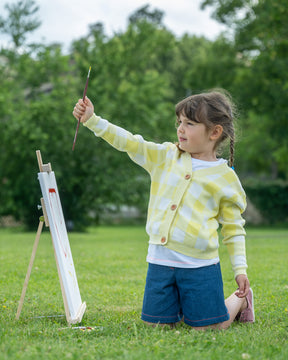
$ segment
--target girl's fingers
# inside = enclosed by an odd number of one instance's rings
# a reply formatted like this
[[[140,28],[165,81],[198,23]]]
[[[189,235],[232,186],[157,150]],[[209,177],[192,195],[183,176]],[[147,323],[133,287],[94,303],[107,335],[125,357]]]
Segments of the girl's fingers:
[[[73,115],[77,118],[81,117],[84,113],[84,112],[86,112],[81,109],[77,108],[77,106],[74,107]]]
[[[85,112],[86,108],[86,106],[84,105],[82,100],[78,100],[80,101],[75,105],[74,110],[75,112],[83,114]]]

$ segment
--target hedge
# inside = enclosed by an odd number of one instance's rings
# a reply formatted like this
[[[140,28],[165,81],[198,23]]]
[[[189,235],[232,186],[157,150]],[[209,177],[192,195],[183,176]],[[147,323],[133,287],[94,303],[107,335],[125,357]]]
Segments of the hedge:
[[[279,180],[262,180],[251,179],[242,181],[243,186],[248,197],[257,209],[261,215],[264,223],[271,224],[282,223],[288,221],[288,182]]]

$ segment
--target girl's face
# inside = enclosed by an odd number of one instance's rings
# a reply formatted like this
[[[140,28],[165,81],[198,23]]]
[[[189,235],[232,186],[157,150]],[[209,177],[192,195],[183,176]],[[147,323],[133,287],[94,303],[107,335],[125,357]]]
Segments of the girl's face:
[[[178,124],[177,133],[180,149],[191,154],[192,157],[202,160],[211,161],[217,161],[215,150],[214,152],[215,141],[213,140],[212,131],[207,129],[207,128],[203,123],[199,123],[191,120],[187,118],[181,114],[177,121]]]

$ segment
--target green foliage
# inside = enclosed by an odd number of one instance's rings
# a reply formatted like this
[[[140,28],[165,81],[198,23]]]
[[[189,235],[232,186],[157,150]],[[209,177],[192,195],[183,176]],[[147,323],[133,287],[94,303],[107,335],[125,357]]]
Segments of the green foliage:
[[[125,154],[118,153],[81,126],[74,153],[71,151],[76,125],[72,112],[74,104],[82,95],[88,68],[92,66],[88,95],[94,103],[96,113],[118,125],[141,135],[148,140],[159,142],[176,140],[174,104],[186,96],[209,88],[222,87],[230,91],[242,110],[238,128],[243,129],[236,150],[236,165],[238,174],[245,178],[247,174],[267,178],[287,180],[288,145],[287,70],[287,37],[286,16],[287,8],[282,0],[274,3],[264,0],[257,2],[243,1],[205,1],[206,6],[213,5],[217,19],[227,24],[233,24],[234,37],[221,35],[214,41],[186,34],[179,39],[162,24],[163,12],[145,5],[130,16],[126,30],[107,38],[102,23],[91,24],[86,37],[73,42],[69,55],[64,55],[60,45],[49,45],[27,44],[27,36],[39,26],[37,18],[38,6],[31,0],[7,5],[8,16],[0,18],[0,31],[9,34],[15,47],[2,49],[0,55],[0,124],[2,129],[0,147],[0,215],[12,215],[34,229],[39,217],[37,207],[41,195],[37,180],[37,165],[35,151],[40,148],[44,163],[51,162],[57,181],[65,219],[74,222],[74,229],[84,229],[91,221],[97,222],[105,209],[110,206],[133,205],[145,213],[148,199],[150,176],[130,161]],[[263,33],[263,23],[269,24]]]
[[[249,198],[259,211],[263,217],[265,223],[270,224],[284,223],[284,222],[288,221],[288,182],[280,181],[263,181],[255,179],[245,180],[243,183],[247,194]]]
[[[169,139],[174,140],[174,106],[171,100],[171,86],[169,74],[161,65],[160,59],[167,62],[173,45],[173,35],[165,30],[159,29],[158,25],[148,22],[139,21],[130,25],[125,33],[116,34],[113,38],[107,40],[99,26],[96,32],[94,26],[89,36],[90,42],[78,41],[73,44],[73,56],[78,68],[87,70],[88,66],[92,65],[91,79],[89,83],[88,96],[94,101],[96,113],[111,120],[117,125],[124,127],[134,133],[139,133],[148,140],[161,141]],[[89,138],[93,140],[91,147],[93,154],[91,158],[87,157],[89,163],[93,159],[93,166],[89,165],[89,173],[86,178],[89,188],[93,188],[94,199],[91,199],[89,206],[93,212],[99,216],[107,204],[119,205],[123,204],[134,205],[144,211],[147,205],[149,188],[149,177],[140,168],[129,161],[126,155],[119,153],[112,149],[104,142],[95,138],[88,134]]]
[[[179,95],[186,96],[198,92],[214,88],[221,87],[231,91],[241,65],[237,59],[235,53],[234,44],[223,36],[213,41],[200,37],[184,35],[175,47],[175,62],[171,69],[171,73],[175,78],[174,82],[178,91],[175,93],[175,97],[179,99]],[[183,87],[185,92],[183,95]]]
[[[229,360],[233,359],[276,360],[285,360],[288,356],[287,331],[287,294],[288,290],[287,271],[288,231],[283,229],[247,229],[247,247],[249,279],[254,290],[256,321],[254,325],[235,323],[226,331],[193,331],[183,323],[173,330],[166,328],[152,328],[144,325],[140,319],[147,266],[145,259],[147,248],[147,237],[143,228],[135,227],[97,227],[84,234],[74,233],[69,236],[82,301],[86,301],[87,309],[80,325],[94,327],[92,331],[69,329],[65,319],[63,301],[49,232],[45,231],[41,236],[24,303],[19,321],[15,320],[18,305],[36,233],[14,233],[6,229],[0,231],[1,265],[0,282],[0,343],[1,359],[49,360],[59,359],[143,359],[173,359]],[[225,296],[229,296],[236,288],[226,248],[220,244],[220,254]]]
[[[269,0],[252,1],[248,0],[226,0],[222,1],[214,0],[207,0],[203,2],[203,7],[212,6],[214,10],[214,17],[220,21],[234,27],[235,46],[244,67],[239,74],[240,83],[236,82],[235,93],[245,108],[243,112],[243,128],[249,127],[249,143],[243,143],[242,148],[243,154],[247,148],[250,153],[254,151],[254,156],[250,157],[250,163],[246,164],[241,160],[241,167],[249,168],[249,172],[265,172],[267,177],[287,179],[288,175],[287,165],[288,161],[288,106],[287,102],[288,86],[288,75],[286,70],[288,65],[288,29],[286,25],[288,10],[286,0],[273,1]],[[258,151],[265,143],[269,144],[264,153]],[[262,168],[258,167],[262,161]],[[261,131],[262,137],[258,136]],[[259,156],[263,159],[259,161]]]
[[[16,218],[21,220],[29,226],[35,225],[38,221],[37,211],[40,195],[37,185],[37,164],[35,150],[41,149],[45,162],[45,156],[49,156],[49,161],[60,159],[60,166],[65,160],[66,153],[62,151],[63,144],[73,141],[73,130],[65,131],[65,123],[70,119],[72,125],[71,110],[75,93],[75,83],[73,78],[68,79],[60,75],[69,69],[69,59],[63,56],[59,48],[40,48],[35,60],[26,54],[21,55],[11,64],[9,78],[5,80],[9,83],[9,91],[2,103],[4,114],[1,119],[2,126],[4,130],[4,138],[2,144],[3,150],[1,154],[2,184],[0,191],[1,195],[1,214],[13,214]],[[64,126],[58,126],[62,121]]]
[[[146,5],[136,11],[129,18],[129,23],[132,24],[137,24],[142,21],[146,23],[149,22],[153,23],[157,25],[162,25],[162,21],[164,13],[162,11],[155,9],[154,11],[150,11],[149,9],[150,5]]]
[[[251,18],[252,13],[251,9],[256,2],[252,0],[203,0],[201,6],[202,9],[204,9],[208,6],[212,6],[214,9],[212,16],[218,21],[223,23],[235,29],[235,27],[243,25],[243,18],[246,20]]]
[[[14,44],[15,48],[19,48],[20,46],[24,44],[28,33],[35,31],[42,23],[36,17],[32,17],[37,13],[39,9],[34,0],[19,0],[12,4],[6,4],[5,7],[8,13],[7,17],[0,16],[0,32],[10,35]]]

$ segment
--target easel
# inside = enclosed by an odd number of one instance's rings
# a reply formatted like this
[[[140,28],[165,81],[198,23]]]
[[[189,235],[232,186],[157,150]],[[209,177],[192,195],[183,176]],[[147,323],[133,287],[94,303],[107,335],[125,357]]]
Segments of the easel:
[[[27,272],[22,291],[17,312],[16,319],[19,320],[19,319],[23,305],[26,292],[31,273],[37,250],[41,233],[43,228],[44,222],[46,227],[49,227],[49,223],[47,213],[45,207],[44,199],[41,197],[41,207],[43,211],[43,215],[39,219],[39,223],[32,252]],[[59,278],[63,300],[64,303],[65,313],[68,324],[80,323],[84,314],[86,307],[85,301],[81,306],[77,314],[76,319],[71,319],[68,303],[64,287],[61,273],[58,261],[55,250],[54,243],[53,244],[54,252]],[[43,164],[41,154],[39,150],[37,150],[36,153],[40,172],[48,172],[48,173],[52,171],[51,164]]]

